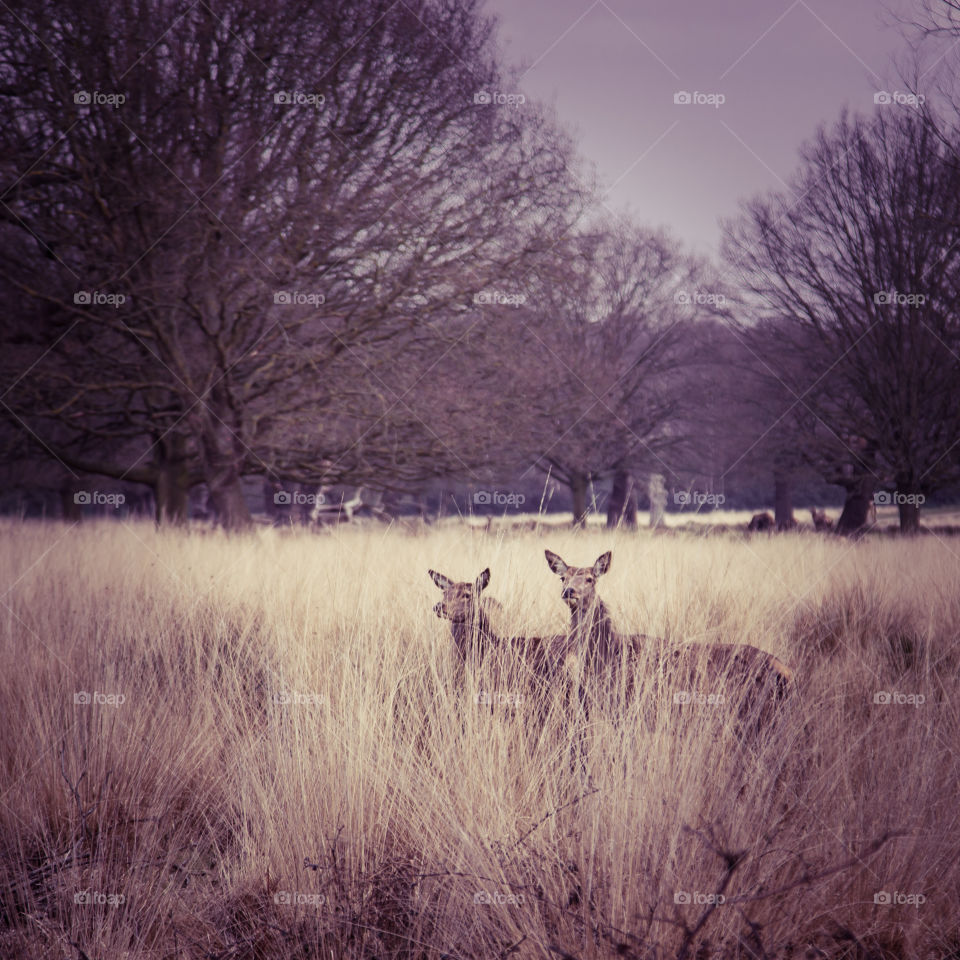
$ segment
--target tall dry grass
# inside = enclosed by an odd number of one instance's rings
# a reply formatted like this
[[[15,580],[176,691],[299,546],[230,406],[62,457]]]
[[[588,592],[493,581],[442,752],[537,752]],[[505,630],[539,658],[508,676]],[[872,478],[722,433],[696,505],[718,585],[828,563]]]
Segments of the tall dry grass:
[[[958,668],[960,649],[960,544],[931,538],[852,544],[811,535],[754,538],[586,534],[499,536],[454,527],[417,536],[376,526],[314,534],[262,530],[244,538],[157,531],[150,526],[104,523],[79,527],[8,522],[2,525],[0,671],[2,789],[0,793],[0,955],[43,958],[450,957],[957,957],[960,874]],[[621,628],[682,640],[752,642],[796,668],[798,688],[759,737],[743,734],[732,701],[674,703],[669,680],[650,666],[629,698],[597,697],[589,715],[561,689],[537,689],[511,661],[485,663],[457,688],[447,629],[431,612],[439,594],[426,575],[428,566],[465,580],[489,565],[503,633],[562,631],[568,617],[542,553],[546,545],[579,564],[612,547],[614,567],[599,585]]]

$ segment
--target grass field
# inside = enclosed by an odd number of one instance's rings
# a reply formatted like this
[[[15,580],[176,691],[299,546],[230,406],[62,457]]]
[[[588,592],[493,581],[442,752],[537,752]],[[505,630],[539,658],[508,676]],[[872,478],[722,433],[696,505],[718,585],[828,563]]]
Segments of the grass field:
[[[39,958],[291,958],[702,957],[957,958],[960,954],[960,540],[875,538],[854,544],[812,534],[771,537],[611,534],[605,531],[497,534],[453,524],[416,534],[375,525],[312,533],[262,529],[243,537],[156,530],[147,523],[42,524],[3,522],[0,556],[0,762],[0,956]],[[568,619],[544,546],[581,565],[612,548],[614,565],[598,586],[622,629],[684,641],[745,642],[770,651],[796,670],[797,687],[759,736],[744,736],[731,697],[714,704],[707,688],[678,705],[664,676],[642,670],[630,698],[613,693],[588,714],[562,688],[534,689],[505,654],[456,683],[448,630],[431,610],[439,596],[426,568],[468,580],[489,565],[500,630],[512,634],[558,632]]]

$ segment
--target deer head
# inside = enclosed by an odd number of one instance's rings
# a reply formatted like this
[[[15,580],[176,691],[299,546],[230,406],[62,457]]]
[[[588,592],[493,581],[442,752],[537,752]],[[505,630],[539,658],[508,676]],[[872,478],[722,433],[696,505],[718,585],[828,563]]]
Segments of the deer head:
[[[609,570],[612,558],[611,552],[607,552],[598,557],[592,567],[574,567],[567,565],[560,556],[546,549],[545,554],[550,569],[561,578],[562,584],[561,596],[573,614],[580,614],[596,606],[599,600],[596,594],[596,580]]]
[[[474,621],[480,608],[480,595],[490,582],[490,571],[488,567],[472,582],[456,582],[444,575],[433,570],[427,572],[443,593],[442,599],[433,607],[436,615],[453,623],[470,623]]]

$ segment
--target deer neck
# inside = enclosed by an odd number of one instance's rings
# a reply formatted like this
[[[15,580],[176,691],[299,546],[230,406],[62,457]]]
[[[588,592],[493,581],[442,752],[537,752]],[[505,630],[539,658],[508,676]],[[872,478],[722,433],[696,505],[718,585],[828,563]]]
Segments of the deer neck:
[[[451,629],[455,643],[462,659],[467,659],[471,652],[482,653],[484,647],[495,642],[497,638],[484,611],[478,608],[470,621],[451,622]]]
[[[602,601],[598,599],[587,610],[577,609],[572,611],[571,618],[572,632],[583,642],[595,643],[601,641],[608,641],[613,634],[612,621],[608,611]]]

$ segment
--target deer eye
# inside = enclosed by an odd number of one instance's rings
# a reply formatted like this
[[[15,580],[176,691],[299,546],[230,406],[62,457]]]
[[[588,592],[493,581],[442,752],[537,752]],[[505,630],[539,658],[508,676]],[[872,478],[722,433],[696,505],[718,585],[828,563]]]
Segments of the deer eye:
[[[587,584],[588,583],[592,583],[594,582],[594,578],[592,576],[588,576],[586,579]]]

